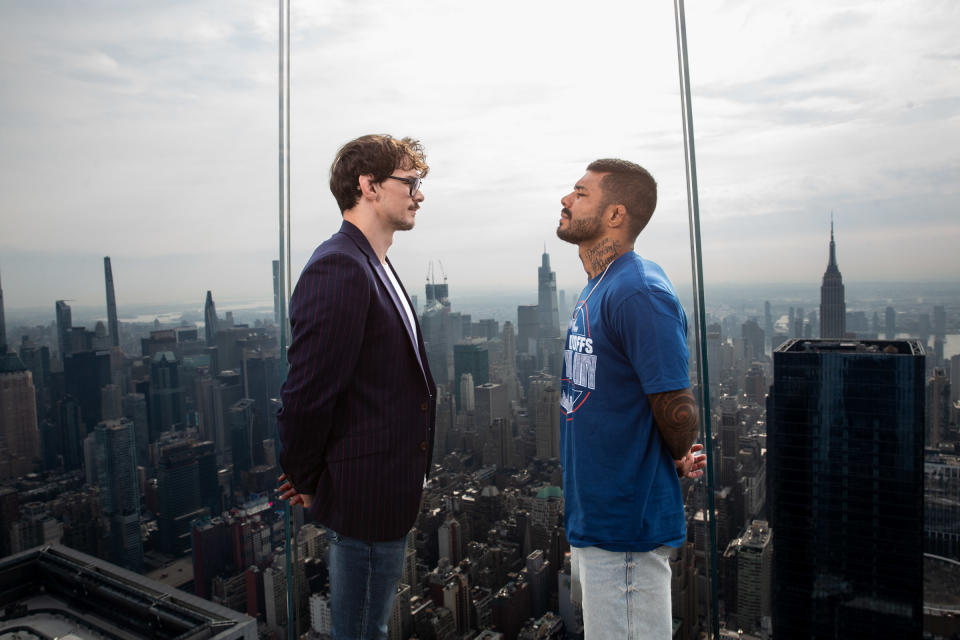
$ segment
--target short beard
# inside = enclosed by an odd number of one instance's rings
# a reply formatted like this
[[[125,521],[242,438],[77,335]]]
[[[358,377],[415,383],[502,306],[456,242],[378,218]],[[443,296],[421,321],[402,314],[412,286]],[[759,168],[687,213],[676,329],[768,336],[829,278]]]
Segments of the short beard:
[[[415,225],[415,219],[408,222],[408,221],[401,217],[392,217],[389,221],[391,226],[394,231],[403,231],[412,230]]]
[[[562,229],[559,224],[556,233],[557,237],[562,240],[572,244],[579,244],[586,241],[592,240],[600,236],[602,232],[601,223],[601,217],[599,214],[587,220],[582,219],[574,221],[571,219],[570,223],[566,229]]]

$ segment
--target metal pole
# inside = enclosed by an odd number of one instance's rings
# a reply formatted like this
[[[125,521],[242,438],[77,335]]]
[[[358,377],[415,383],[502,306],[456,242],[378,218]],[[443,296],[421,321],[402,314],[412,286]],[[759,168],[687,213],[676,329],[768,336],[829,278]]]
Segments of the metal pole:
[[[285,192],[285,208],[284,213],[286,221],[286,257],[287,261],[286,268],[286,299],[289,300],[292,292],[291,273],[291,252],[290,195],[291,191],[290,186],[291,177],[290,164],[290,74],[291,61],[290,54],[290,15],[289,0],[284,0],[286,5],[285,18],[285,26],[286,36],[284,40],[286,67],[284,77],[284,88],[286,97],[284,113],[285,119],[285,155],[286,159]],[[287,341],[290,341],[290,327],[288,321],[283,328],[287,335]]]
[[[289,178],[289,0],[279,0],[279,72],[278,76],[279,96],[279,177],[278,181],[279,201],[279,309],[280,321],[279,334],[281,367],[282,377],[286,376],[288,364],[287,359],[288,323],[286,310],[289,297],[289,245],[290,241]],[[283,501],[285,541],[285,562],[288,640],[296,640],[294,609],[293,552],[291,510],[289,501]]]
[[[711,583],[710,614],[713,639],[719,636],[718,588],[715,509],[712,436],[707,355],[705,350],[706,340],[706,329],[704,305],[702,257],[695,152],[685,22],[684,0],[675,0],[675,15],[681,95],[691,254],[694,291],[694,318],[697,338],[696,365],[701,398],[700,427],[708,463],[706,468],[707,486],[707,519],[709,527],[708,554]]]

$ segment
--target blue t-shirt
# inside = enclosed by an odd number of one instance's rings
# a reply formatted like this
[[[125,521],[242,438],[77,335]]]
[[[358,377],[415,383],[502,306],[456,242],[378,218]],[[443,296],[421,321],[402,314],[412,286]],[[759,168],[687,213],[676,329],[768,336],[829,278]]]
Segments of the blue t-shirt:
[[[684,509],[674,462],[654,423],[647,395],[689,387],[686,316],[668,279],[660,267],[631,251],[615,259],[604,276],[589,280],[579,298],[568,327],[562,378],[560,444],[563,473],[566,533],[569,543],[576,547],[595,546],[611,551],[649,551],[661,545],[680,546],[685,538]]]

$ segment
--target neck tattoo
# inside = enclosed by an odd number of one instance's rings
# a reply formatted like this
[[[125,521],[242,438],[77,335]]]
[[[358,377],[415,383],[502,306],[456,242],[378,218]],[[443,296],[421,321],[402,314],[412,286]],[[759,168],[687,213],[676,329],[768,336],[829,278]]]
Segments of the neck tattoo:
[[[595,274],[599,273],[607,267],[618,256],[620,249],[620,243],[607,237],[596,246],[588,250],[585,257],[589,260],[591,268]]]

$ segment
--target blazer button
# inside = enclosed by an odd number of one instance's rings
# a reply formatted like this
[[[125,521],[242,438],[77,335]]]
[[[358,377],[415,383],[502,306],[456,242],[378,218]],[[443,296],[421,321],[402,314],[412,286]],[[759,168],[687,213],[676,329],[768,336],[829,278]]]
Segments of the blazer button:
[[[420,446],[421,451],[427,451],[427,443],[426,441],[422,441],[419,446]]]
[[[427,412],[428,408],[428,404],[426,402],[422,402],[424,403],[421,403],[420,408],[422,412]]]

